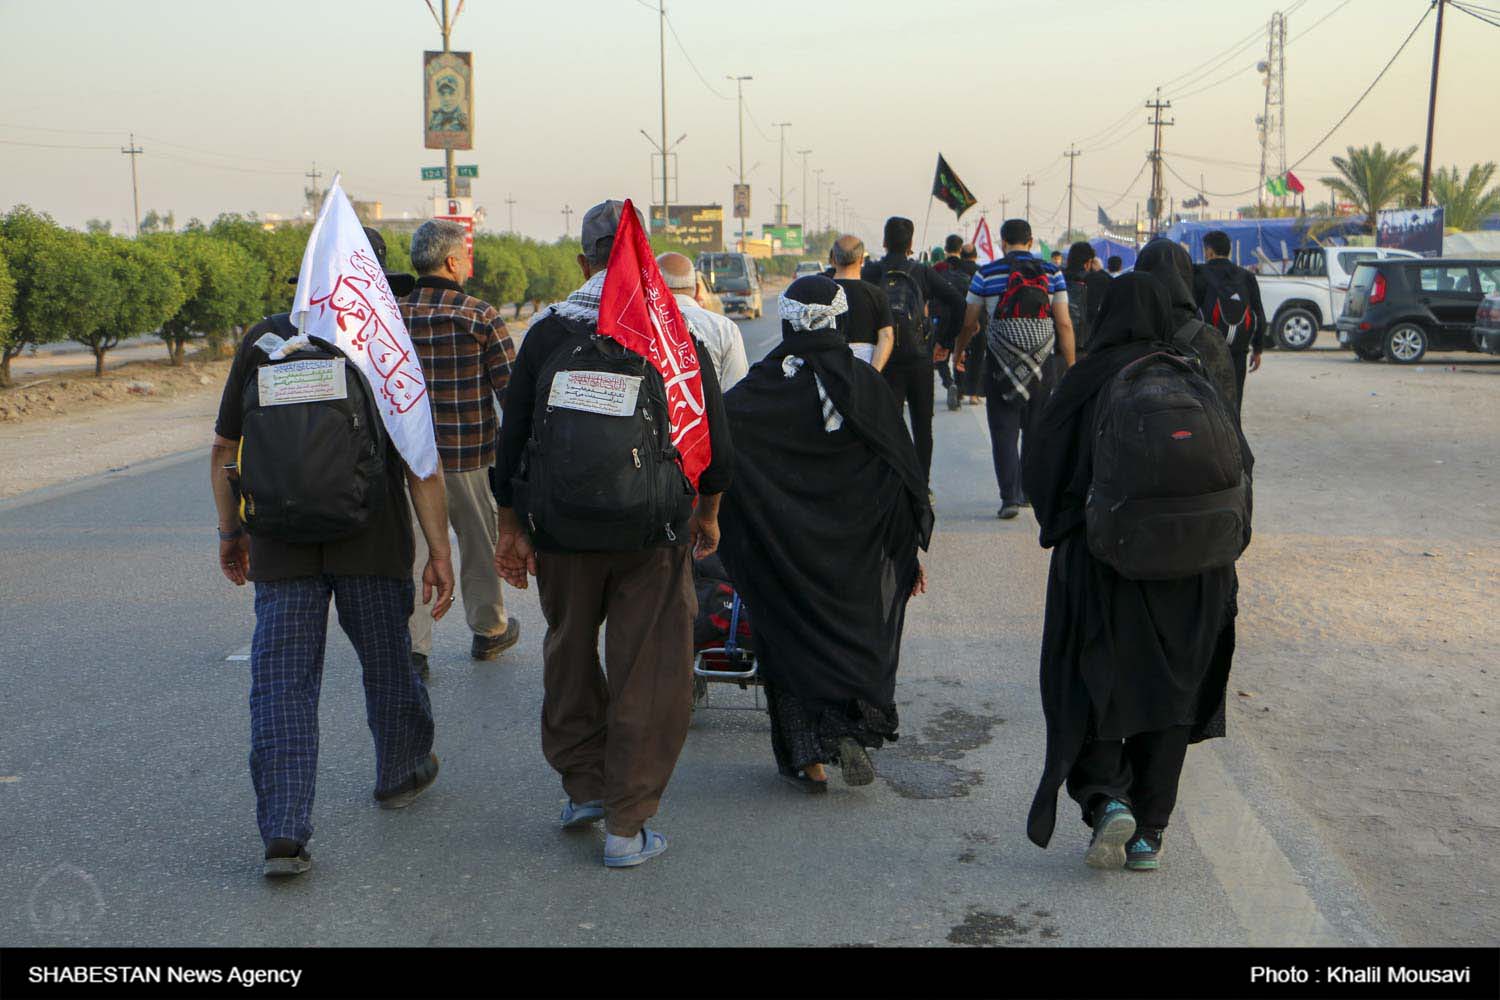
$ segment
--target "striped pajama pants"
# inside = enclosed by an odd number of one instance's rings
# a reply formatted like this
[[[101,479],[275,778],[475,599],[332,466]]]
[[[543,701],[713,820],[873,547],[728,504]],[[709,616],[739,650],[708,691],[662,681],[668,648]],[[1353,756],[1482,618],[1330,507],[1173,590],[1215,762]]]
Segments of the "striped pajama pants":
[[[256,624],[251,647],[251,738],[250,769],[257,799],[257,820],[264,842],[285,837],[304,844],[310,839],[318,747],[318,707],[327,634],[329,597],[334,600],[340,626],[353,644],[362,666],[368,723],[376,747],[376,790],[390,790],[408,780],[433,747],[434,726],[428,692],[412,666],[408,621],[413,605],[412,580],[381,577],[326,575],[255,583]]]

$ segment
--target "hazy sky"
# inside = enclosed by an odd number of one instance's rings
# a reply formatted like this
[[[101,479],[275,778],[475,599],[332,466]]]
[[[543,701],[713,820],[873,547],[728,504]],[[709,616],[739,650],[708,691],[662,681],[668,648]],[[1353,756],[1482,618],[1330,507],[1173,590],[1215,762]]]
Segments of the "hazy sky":
[[[1141,167],[1151,139],[1143,103],[1158,84],[1173,102],[1164,147],[1168,164],[1212,193],[1255,187],[1266,23],[1275,10],[1288,10],[1287,155],[1294,163],[1351,107],[1428,7],[1428,0],[1127,0],[1019,3],[1011,0],[667,0],[668,16],[692,61],[668,34],[669,137],[681,136],[679,201],[729,203],[736,155],[736,108],[727,74],[748,74],[745,152],[757,223],[771,219],[779,158],[772,122],[787,121],[787,189],[794,222],[802,212],[801,148],[849,200],[857,231],[877,244],[882,218],[897,212],[922,222],[938,150],[996,217],[1002,195],[1018,215],[1032,174],[1032,218],[1044,235],[1056,235],[1066,215],[1067,145],[1078,142],[1076,222],[1091,226],[1097,203],[1128,219],[1149,186]],[[132,129],[140,146],[141,206],[209,219],[222,211],[297,212],[307,169],[341,170],[351,196],[383,200],[387,216],[422,212],[434,185],[419,181],[420,166],[442,164],[442,153],[421,146],[421,51],[442,46],[424,0],[48,0],[0,0],[0,209],[26,202],[73,226],[100,216],[126,232],[131,209],[129,162],[118,150]],[[562,233],[564,203],[580,210],[609,195],[650,199],[649,147],[639,128],[660,136],[658,20],[648,0],[469,0],[453,34],[453,48],[475,52],[476,148],[457,157],[481,168],[473,190],[493,229],[505,227],[507,194],[514,196],[517,229],[548,240]],[[1445,27],[1436,147],[1438,165],[1500,159],[1494,116],[1497,30],[1450,8]],[[1330,154],[1376,140],[1399,147],[1423,141],[1434,20],[1432,16],[1358,111],[1296,171],[1319,197]],[[932,240],[953,227],[953,215],[939,204],[932,213]],[[1167,174],[1168,196],[1188,197],[1192,188]],[[1247,48],[1188,73],[1243,40]],[[1224,209],[1254,199],[1209,198]]]

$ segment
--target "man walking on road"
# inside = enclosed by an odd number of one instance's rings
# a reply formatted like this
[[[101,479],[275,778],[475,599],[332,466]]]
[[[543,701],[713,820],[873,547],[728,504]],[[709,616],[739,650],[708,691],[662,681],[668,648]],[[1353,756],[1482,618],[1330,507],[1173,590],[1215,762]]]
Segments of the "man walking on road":
[[[439,758],[432,751],[434,728],[428,692],[412,666],[408,619],[413,613],[413,534],[408,492],[429,553],[422,577],[424,606],[431,600],[431,618],[440,620],[452,602],[453,580],[442,476],[419,479],[408,469],[390,438],[385,436],[383,499],[373,501],[365,528],[327,542],[291,542],[260,532],[248,536],[240,515],[253,498],[237,498],[247,402],[258,397],[259,372],[274,347],[297,333],[285,312],[254,325],[244,337],[226,380],[212,444],[211,484],[217,513],[220,569],[234,585],[255,582],[255,623],[250,662],[251,773],[257,800],[257,821],[265,845],[264,872],[267,876],[296,875],[308,870],[318,746],[318,710],[330,594],[363,669],[368,721],[376,744],[376,801],[384,808],[404,808],[434,782]],[[303,454],[297,441],[271,439],[243,451],[282,465],[356,463],[354,455],[328,454],[326,440],[316,455]],[[315,468],[279,478],[295,485],[318,482]],[[383,268],[386,248],[378,232],[364,230]],[[388,275],[397,295],[410,289],[410,276]],[[257,417],[291,407],[256,405]]]
[[[496,308],[463,292],[462,284],[471,275],[463,226],[446,220],[431,220],[418,227],[411,242],[411,260],[419,275],[415,289],[399,306],[427,381],[439,454],[443,467],[448,517],[459,542],[459,580],[467,622],[472,633],[470,656],[476,660],[493,660],[519,640],[519,621],[506,615],[500,580],[492,560],[498,533],[496,509],[488,484],[488,470],[495,460],[498,425],[496,403],[504,400],[516,349]],[[432,640],[432,617],[418,608],[411,617],[412,665],[426,677]],[[418,535],[414,568],[419,574],[427,559],[426,542]]]
[[[865,252],[863,243],[858,237],[847,235],[836,239],[829,255],[833,265],[833,279],[845,292],[849,310],[837,317],[837,322],[855,357],[881,371],[889,360],[894,344],[894,322],[886,293],[882,288],[860,278]]]
[[[1025,502],[1021,485],[1020,435],[1040,411],[1054,382],[1061,376],[1057,358],[1065,368],[1074,362],[1075,348],[1065,279],[1060,269],[1032,255],[1033,237],[1029,222],[1011,218],[1000,229],[1003,257],[980,267],[972,280],[963,330],[955,347],[960,358],[979,329],[980,315],[990,311],[994,317],[986,334],[991,351],[986,403],[994,465],[1001,498],[998,518],[1015,519]]]
[[[658,267],[693,335],[708,351],[722,390],[726,391],[746,375],[749,368],[742,335],[736,323],[726,316],[706,310],[701,304],[701,285],[693,263],[686,255],[669,252],[657,256]]]
[[[607,200],[584,214],[579,262],[586,283],[537,319],[522,342],[505,405],[499,457],[491,479],[500,507],[500,538],[494,555],[498,570],[510,585],[524,590],[528,573],[536,576],[548,629],[544,644],[542,750],[569,796],[560,820],[564,830],[584,829],[603,818],[606,823],[605,866],[635,866],[666,851],[666,837],[644,826],[656,812],[686,738],[691,715],[692,628],[697,608],[691,560],[717,548],[719,499],[732,477],[734,457],[716,376],[707,348],[694,338],[711,454],[710,464],[700,473],[696,506],[689,518],[692,487],[679,472],[680,521],[644,524],[618,505],[607,511],[611,519],[590,516],[637,474],[671,475],[659,436],[672,430],[665,406],[648,410],[661,387],[649,362],[645,379],[604,370],[613,363],[641,372],[640,363],[598,332],[606,274],[625,204]],[[589,444],[619,427],[601,422],[629,417],[633,426],[657,427],[650,445],[602,454]],[[601,414],[587,386],[635,377],[631,414]],[[599,629],[606,621],[605,664],[599,663]],[[548,429],[565,420],[574,434]],[[570,395],[574,375],[586,387]],[[571,371],[566,364],[593,366]]]
[[[1203,319],[1226,337],[1233,365],[1237,390],[1235,402],[1237,414],[1242,407],[1247,372],[1256,372],[1260,366],[1267,323],[1256,276],[1230,260],[1232,243],[1226,232],[1215,230],[1204,235],[1205,262],[1194,274],[1194,293]]]
[[[958,410],[963,401],[966,365],[959,364],[951,355],[963,325],[965,310],[940,309],[935,333],[934,362],[947,395],[948,410]],[[978,270],[977,255],[972,245],[966,245],[958,234],[950,234],[945,241],[945,259],[934,266],[934,270],[944,277],[960,294],[966,294],[973,275]]]
[[[963,310],[965,298],[926,263],[910,260],[915,223],[904,217],[888,218],[884,231],[885,257],[864,267],[861,278],[885,289],[895,325],[895,344],[891,357],[882,370],[898,401],[907,407],[912,433],[923,472],[929,480],[933,447],[932,429],[934,398],[933,352],[926,304],[936,302],[944,309]]]

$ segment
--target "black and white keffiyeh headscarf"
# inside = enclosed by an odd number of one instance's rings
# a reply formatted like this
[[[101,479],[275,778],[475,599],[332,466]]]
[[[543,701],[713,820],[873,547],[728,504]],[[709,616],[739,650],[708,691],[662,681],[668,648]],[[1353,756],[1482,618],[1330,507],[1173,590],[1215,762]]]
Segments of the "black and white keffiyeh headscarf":
[[[782,324],[784,337],[794,346],[796,333],[836,330],[838,317],[848,311],[848,303],[844,288],[820,274],[796,280],[779,298],[778,311]],[[830,398],[821,379],[815,371],[814,380],[819,396],[824,430],[830,433],[843,427],[843,418]],[[804,358],[790,353],[781,360],[784,377],[794,378],[805,364]]]

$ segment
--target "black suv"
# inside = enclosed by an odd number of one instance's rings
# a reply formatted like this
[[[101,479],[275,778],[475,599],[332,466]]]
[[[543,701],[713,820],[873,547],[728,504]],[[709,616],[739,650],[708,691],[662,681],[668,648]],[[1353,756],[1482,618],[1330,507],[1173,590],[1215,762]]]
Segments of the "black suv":
[[[1500,261],[1434,258],[1418,259],[1391,258],[1357,263],[1342,315],[1337,320],[1338,339],[1364,361],[1384,358],[1395,363],[1415,364],[1430,350],[1476,350],[1472,333],[1478,308],[1484,294],[1500,285]]]

